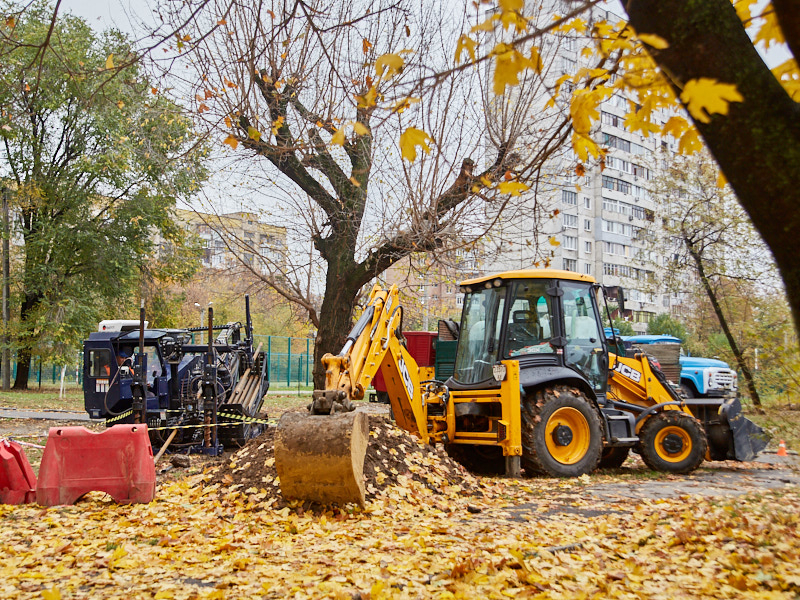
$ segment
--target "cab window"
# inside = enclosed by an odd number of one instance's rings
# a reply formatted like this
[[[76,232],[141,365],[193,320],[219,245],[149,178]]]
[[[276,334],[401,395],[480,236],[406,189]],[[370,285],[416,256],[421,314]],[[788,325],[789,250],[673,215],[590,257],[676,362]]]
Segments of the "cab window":
[[[555,353],[555,349],[549,343],[554,330],[550,296],[545,291],[550,284],[549,280],[528,280],[517,282],[513,288],[510,309],[507,316],[505,346],[504,356],[511,357],[517,357],[534,354],[550,354]]]
[[[111,354],[109,350],[105,349],[93,349],[89,351],[89,375],[92,377],[99,378],[109,377],[111,370]]]

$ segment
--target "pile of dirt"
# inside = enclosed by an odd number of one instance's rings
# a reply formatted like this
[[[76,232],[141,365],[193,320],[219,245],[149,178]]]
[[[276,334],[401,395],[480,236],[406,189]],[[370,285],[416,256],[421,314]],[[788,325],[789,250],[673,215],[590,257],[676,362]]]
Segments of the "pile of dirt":
[[[421,444],[417,439],[382,416],[370,416],[370,437],[365,459],[364,474],[367,500],[374,500],[393,487],[403,487],[410,481],[415,481],[425,486],[435,494],[452,494],[471,495],[479,492],[478,480],[463,467],[447,455],[441,446],[434,447]],[[252,440],[244,447],[235,453],[223,464],[209,469],[205,479],[205,486],[217,486],[221,490],[238,491],[248,494],[258,493],[261,502],[268,501],[275,509],[286,505],[281,495],[274,459],[274,428],[268,428],[262,435]]]

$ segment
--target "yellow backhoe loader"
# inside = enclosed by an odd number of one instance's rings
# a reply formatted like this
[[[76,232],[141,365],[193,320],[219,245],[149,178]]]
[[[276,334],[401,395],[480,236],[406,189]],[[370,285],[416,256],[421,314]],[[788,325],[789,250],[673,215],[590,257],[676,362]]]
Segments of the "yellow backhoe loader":
[[[363,466],[368,437],[367,415],[353,411],[353,400],[363,399],[373,377],[381,370],[396,423],[425,443],[444,444],[448,452],[473,471],[519,477],[521,470],[553,476],[579,476],[601,466],[619,466],[633,447],[651,468],[674,473],[690,472],[706,458],[750,459],[768,443],[761,429],[743,417],[737,399],[683,399],[643,353],[627,357],[604,335],[599,298],[608,313],[607,291],[590,277],[560,270],[516,270],[466,281],[460,286],[465,295],[453,376],[446,381],[420,380],[420,370],[402,342],[402,313],[397,288],[374,287],[365,310],[338,355],[325,355],[326,389],[314,391],[309,414],[286,413],[279,422],[275,440],[275,458],[283,496],[323,502],[364,502]],[[624,310],[624,291],[617,289],[618,307]]]

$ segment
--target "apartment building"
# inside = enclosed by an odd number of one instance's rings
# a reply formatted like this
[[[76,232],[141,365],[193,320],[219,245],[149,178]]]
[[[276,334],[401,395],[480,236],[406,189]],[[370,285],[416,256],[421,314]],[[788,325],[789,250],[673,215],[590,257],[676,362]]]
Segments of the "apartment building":
[[[658,292],[656,270],[665,263],[656,241],[657,199],[650,192],[650,182],[655,176],[660,153],[675,151],[674,143],[654,136],[646,137],[626,130],[624,123],[630,105],[625,97],[614,95],[599,106],[600,117],[593,127],[591,135],[607,152],[603,165],[587,166],[579,177],[575,172],[577,158],[569,149],[549,162],[535,195],[529,193],[525,201],[539,206],[539,214],[550,214],[534,222],[506,217],[499,222],[497,236],[503,239],[505,250],[486,264],[487,271],[547,266],[593,276],[604,285],[625,287],[627,300],[625,316],[639,333],[646,331],[648,322],[657,314],[669,309],[671,303],[680,299]],[[566,72],[574,73],[576,69],[590,64],[581,54],[582,45],[576,40],[567,40],[557,47],[550,74],[553,81]],[[615,21],[620,18],[603,10],[595,9],[592,18]],[[670,116],[662,114],[661,123]]]
[[[255,265],[263,273],[278,270],[285,262],[287,246],[287,235],[286,228],[262,222],[255,213],[245,212],[235,212],[216,215],[186,210],[176,210],[176,219],[186,230],[191,232],[202,241],[204,248],[202,263],[204,267],[218,269],[227,268],[244,263]]]

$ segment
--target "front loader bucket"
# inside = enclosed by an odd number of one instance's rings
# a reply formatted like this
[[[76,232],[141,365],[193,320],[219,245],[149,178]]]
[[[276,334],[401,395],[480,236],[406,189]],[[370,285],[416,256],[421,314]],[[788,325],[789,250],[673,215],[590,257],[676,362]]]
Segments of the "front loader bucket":
[[[742,414],[740,400],[736,398],[727,401],[720,407],[720,414],[727,422],[731,432],[729,441],[731,445],[728,451],[729,457],[739,461],[750,461],[761,451],[766,447],[770,439],[769,434]]]
[[[304,413],[284,413],[278,424],[274,444],[275,465],[279,477],[282,496],[287,499],[299,499],[324,503],[357,503],[363,507],[365,503],[365,490],[363,472],[364,462],[369,435],[368,415],[361,412],[347,412],[333,415],[311,415]]]

